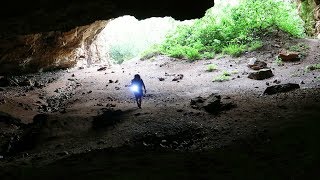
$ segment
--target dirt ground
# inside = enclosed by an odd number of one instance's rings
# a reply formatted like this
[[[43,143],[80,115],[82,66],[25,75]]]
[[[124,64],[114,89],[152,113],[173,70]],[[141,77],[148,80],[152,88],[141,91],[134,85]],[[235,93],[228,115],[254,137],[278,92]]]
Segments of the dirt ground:
[[[45,114],[44,124],[30,141],[33,145],[27,148],[23,147],[12,155],[1,154],[0,166],[3,170],[0,174],[4,179],[59,178],[95,179],[161,179],[165,178],[204,179],[218,178],[255,179],[262,177],[276,177],[280,179],[305,178],[308,174],[313,175],[320,166],[320,149],[314,146],[316,141],[310,140],[309,136],[320,137],[308,128],[315,126],[320,118],[320,79],[320,71],[304,71],[307,65],[320,63],[320,41],[312,39],[290,39],[285,42],[277,39],[265,43],[264,47],[257,51],[247,53],[237,58],[222,56],[212,59],[191,62],[160,56],[143,61],[137,59],[109,67],[103,64],[99,64],[89,67],[84,66],[55,72],[47,72],[15,77],[18,82],[25,78],[44,85],[43,87],[23,86],[9,86],[0,91],[0,111],[7,113],[27,124],[32,122],[36,114]],[[222,103],[233,103],[235,107],[217,114],[211,114],[203,110],[193,109],[190,105],[191,99],[199,96],[206,97],[213,93],[221,94]],[[305,43],[309,48],[300,62],[286,62],[280,67],[274,61],[280,49],[298,43]],[[252,70],[247,67],[249,58],[256,58],[267,63],[275,76],[264,80],[253,80],[246,77]],[[140,74],[146,85],[147,93],[143,99],[142,109],[137,108],[128,86],[136,73]],[[273,95],[263,95],[264,90],[269,86],[287,83],[298,83],[301,89]],[[12,136],[20,131],[19,126],[7,127],[2,126],[1,131],[2,140]],[[212,82],[212,78],[224,71],[231,72],[231,80],[223,82]],[[294,128],[301,129],[303,140],[299,141],[291,136],[287,137],[284,132],[299,133]],[[217,64],[217,70],[210,72],[206,71],[208,64]],[[178,74],[184,74],[180,81],[171,81]],[[283,148],[280,146],[290,141],[296,142]],[[296,153],[295,149],[306,148]],[[98,71],[100,67],[108,68]],[[292,162],[300,162],[294,166]],[[158,78],[165,78],[161,82]]]

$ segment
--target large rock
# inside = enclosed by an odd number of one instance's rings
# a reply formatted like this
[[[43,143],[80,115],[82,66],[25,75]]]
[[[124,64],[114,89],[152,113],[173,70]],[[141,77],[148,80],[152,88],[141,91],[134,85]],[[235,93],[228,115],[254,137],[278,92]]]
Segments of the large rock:
[[[266,63],[262,61],[260,61],[255,58],[250,58],[252,59],[249,59],[248,67],[254,70],[258,70],[263,69],[267,67],[267,63]]]
[[[301,88],[300,87],[299,84],[289,83],[285,84],[283,84],[271,86],[267,87],[265,91],[264,90],[264,94],[269,95],[275,94],[278,93],[286,92],[291,91],[297,89]]]
[[[272,69],[262,69],[256,72],[253,72],[249,73],[248,78],[256,80],[262,80],[267,79],[274,76],[274,75],[271,70]]]
[[[299,61],[300,59],[300,53],[298,52],[294,52],[283,50],[281,50],[278,56],[278,58],[279,58],[284,61],[290,62],[295,61]]]
[[[236,106],[230,101],[226,102],[222,102],[222,99],[220,95],[215,93],[212,93],[212,94],[205,98],[201,97],[201,96],[191,99],[191,100],[190,104],[192,108],[201,110],[202,109],[212,114],[217,114],[221,112],[222,111],[228,110]]]

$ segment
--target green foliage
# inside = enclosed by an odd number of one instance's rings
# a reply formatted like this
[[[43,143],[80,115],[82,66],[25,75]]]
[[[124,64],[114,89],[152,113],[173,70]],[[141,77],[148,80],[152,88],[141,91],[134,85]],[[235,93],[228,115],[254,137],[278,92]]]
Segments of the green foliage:
[[[214,82],[218,82],[229,81],[230,79],[231,74],[229,72],[225,71],[223,73],[215,77],[214,77],[212,81]]]
[[[126,43],[120,43],[118,44],[112,44],[109,51],[111,57],[114,61],[115,63],[120,64],[124,62],[124,61],[132,58],[136,56],[137,55],[137,51],[136,53],[135,49],[132,44]]]
[[[249,51],[253,51],[258,49],[262,47],[263,47],[263,45],[262,41],[254,41],[250,43],[249,43],[248,47],[249,45],[248,49]]]
[[[283,66],[284,65],[282,59],[278,57],[276,57],[274,63],[275,61],[275,64],[279,66]]]
[[[241,55],[246,49],[246,46],[244,45],[231,44],[227,46],[222,49],[222,52],[226,54],[229,54],[235,57],[237,57]]]
[[[262,35],[262,32],[266,32],[274,30],[281,30],[288,33],[293,36],[298,37],[304,36],[304,32],[303,21],[299,16],[296,8],[294,4],[289,2],[274,0],[241,0],[239,5],[234,6],[228,5],[219,5],[218,3],[212,8],[207,11],[204,17],[196,21],[191,25],[186,25],[180,26],[173,32],[168,35],[166,40],[161,45],[160,49],[162,53],[174,57],[193,59],[208,58],[208,54],[226,53],[236,57],[247,51],[252,51],[263,46],[263,45],[259,37]]]
[[[215,64],[210,64],[207,66],[207,70],[205,71],[211,72],[217,69],[217,65]]]
[[[303,0],[305,1],[301,1],[300,11],[300,15],[304,21],[305,23],[304,25],[306,32],[309,36],[313,36],[315,31],[314,26],[315,22],[314,17],[314,10],[316,5],[315,4],[313,0]]]
[[[305,68],[307,72],[315,70],[320,70],[320,63],[316,64],[309,65]]]
[[[140,59],[143,60],[150,59],[156,56],[161,55],[161,53],[158,45],[154,45],[152,46],[148,49],[142,52],[140,56]]]

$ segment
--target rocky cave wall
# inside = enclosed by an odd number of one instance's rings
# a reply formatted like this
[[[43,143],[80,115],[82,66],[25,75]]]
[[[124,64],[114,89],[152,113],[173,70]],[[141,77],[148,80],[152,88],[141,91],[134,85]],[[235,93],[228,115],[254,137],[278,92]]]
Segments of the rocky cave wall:
[[[183,0],[163,0],[159,1],[141,0],[72,0],[25,0],[23,1],[13,0],[2,4],[0,7],[0,16],[1,22],[0,27],[0,75],[17,74],[33,72],[50,70],[58,68],[66,68],[71,67],[77,63],[77,59],[85,58],[89,63],[93,61],[90,56],[90,45],[98,34],[105,26],[107,22],[102,20],[107,20],[124,15],[132,15],[139,19],[142,19],[155,16],[161,17],[170,16],[178,20],[183,20],[203,17],[205,11],[214,5],[214,0],[200,0],[195,3],[187,2]],[[80,47],[89,53],[78,51]]]

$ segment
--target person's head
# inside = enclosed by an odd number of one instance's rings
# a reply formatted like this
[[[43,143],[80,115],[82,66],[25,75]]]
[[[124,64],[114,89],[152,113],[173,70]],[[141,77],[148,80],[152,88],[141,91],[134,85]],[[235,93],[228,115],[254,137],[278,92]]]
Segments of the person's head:
[[[141,79],[140,75],[139,74],[135,74],[134,77],[134,79]]]

